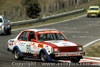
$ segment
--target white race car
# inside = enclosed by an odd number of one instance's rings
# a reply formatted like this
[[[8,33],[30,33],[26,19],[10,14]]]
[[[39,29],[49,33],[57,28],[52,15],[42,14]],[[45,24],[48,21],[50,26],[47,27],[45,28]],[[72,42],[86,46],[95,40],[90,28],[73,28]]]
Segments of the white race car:
[[[75,43],[68,41],[66,37],[62,34],[63,33],[59,31],[54,29],[29,29],[27,30],[23,30],[16,38],[12,39],[11,38],[8,42],[8,51],[11,51],[14,55],[15,59],[20,60],[24,58],[25,57],[32,57],[41,59],[42,61],[46,61],[61,60],[71,60],[71,62],[78,63],[82,58],[84,54],[83,48],[82,45],[79,45]]]
[[[8,19],[7,21],[5,17],[0,15],[0,34],[11,34],[11,26],[9,22],[8,23]]]

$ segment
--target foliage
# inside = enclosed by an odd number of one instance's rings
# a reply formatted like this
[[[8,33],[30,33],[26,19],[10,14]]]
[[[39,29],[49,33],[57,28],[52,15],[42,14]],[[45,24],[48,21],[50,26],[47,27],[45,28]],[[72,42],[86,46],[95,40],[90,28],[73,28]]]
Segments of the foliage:
[[[22,0],[22,4],[26,9],[26,15],[31,18],[37,18],[38,17],[40,12],[41,12],[41,10],[39,6],[38,0]]]

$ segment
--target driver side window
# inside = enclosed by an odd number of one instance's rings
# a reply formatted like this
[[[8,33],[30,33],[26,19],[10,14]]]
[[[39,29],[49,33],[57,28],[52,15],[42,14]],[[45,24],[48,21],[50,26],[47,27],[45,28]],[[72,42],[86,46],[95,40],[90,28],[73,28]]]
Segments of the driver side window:
[[[37,39],[35,37],[35,33],[34,32],[30,32],[29,37],[29,41],[31,41],[31,39]]]

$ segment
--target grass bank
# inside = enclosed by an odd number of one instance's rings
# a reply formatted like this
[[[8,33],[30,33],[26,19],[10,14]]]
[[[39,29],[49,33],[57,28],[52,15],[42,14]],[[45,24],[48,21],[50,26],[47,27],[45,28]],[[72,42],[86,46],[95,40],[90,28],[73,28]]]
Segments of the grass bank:
[[[100,41],[99,41],[95,43],[94,43],[91,45],[85,48],[84,48],[86,55],[87,56],[96,57],[100,57]]]

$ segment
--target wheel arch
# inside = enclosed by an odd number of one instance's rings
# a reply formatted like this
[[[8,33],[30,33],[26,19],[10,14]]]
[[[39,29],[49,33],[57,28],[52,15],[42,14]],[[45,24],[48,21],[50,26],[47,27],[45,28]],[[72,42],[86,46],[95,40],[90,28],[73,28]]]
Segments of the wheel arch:
[[[47,57],[47,61],[53,61],[53,60],[49,55],[46,50],[46,48],[45,50],[44,48],[40,50],[39,53],[39,59],[41,59],[41,52],[44,52],[45,53]]]
[[[23,55],[18,46],[15,46],[13,49],[12,53],[14,54],[15,50],[19,50],[18,51],[20,55],[20,56],[24,56]]]
[[[40,57],[38,58],[42,58],[39,56],[41,56],[41,52],[45,52],[46,50],[45,49],[41,49],[39,52],[38,56]]]

